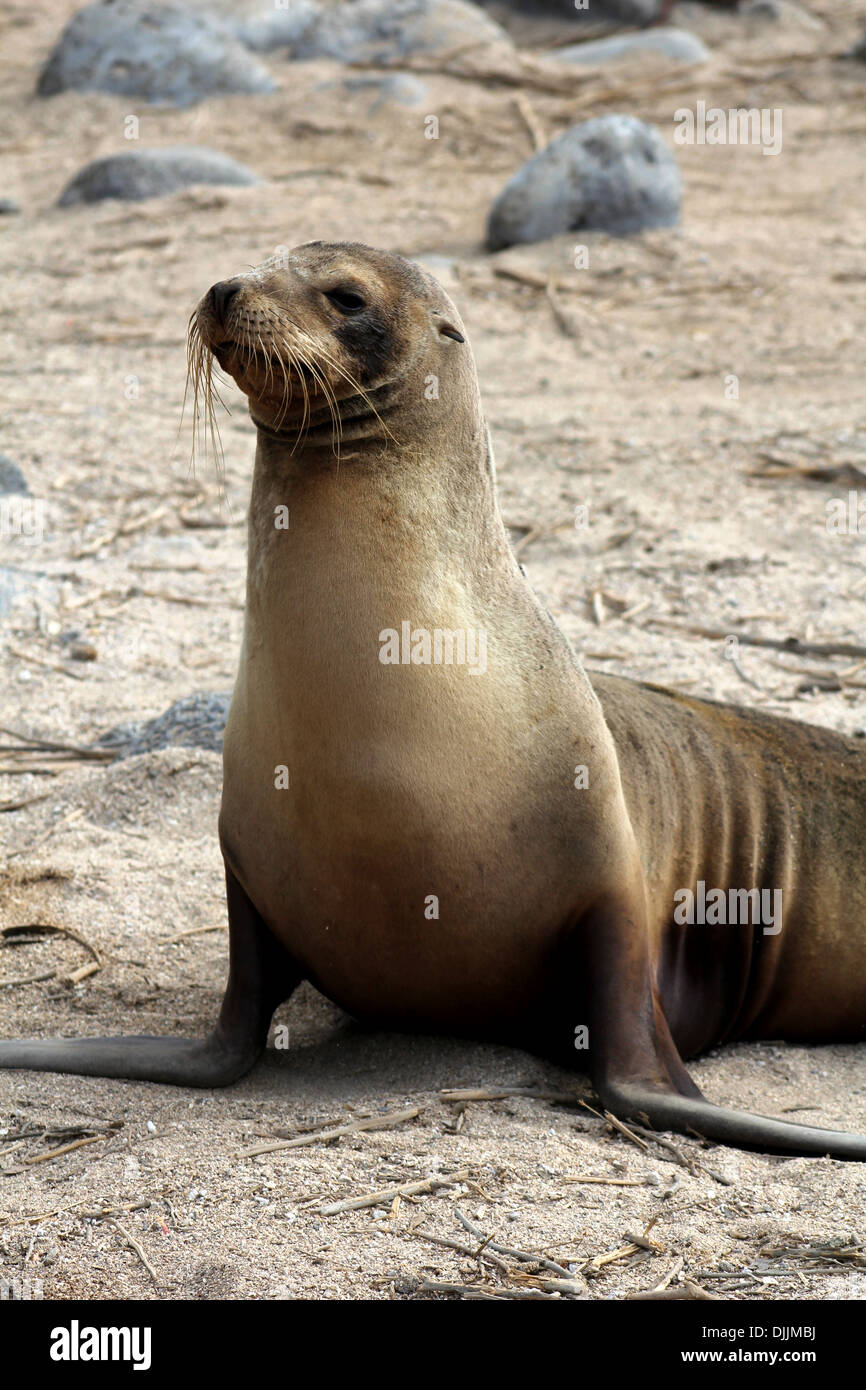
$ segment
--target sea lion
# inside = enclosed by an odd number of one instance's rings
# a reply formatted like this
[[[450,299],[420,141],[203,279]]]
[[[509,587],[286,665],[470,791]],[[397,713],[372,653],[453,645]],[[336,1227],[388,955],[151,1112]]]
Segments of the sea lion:
[[[220,1017],[209,1038],[103,1038],[0,1042],[0,1065],[205,1086],[228,1084],[247,1072],[262,1051],[273,1011],[305,978],[358,1018],[408,1028],[470,1033],[586,1057],[603,1105],[623,1117],[761,1149],[865,1159],[866,1139],[716,1107],[702,1097],[681,1060],[732,1038],[862,1039],[866,1033],[866,753],[855,741],[820,729],[585,670],[514,559],[497,506],[494,466],[470,345],[457,310],[432,276],[408,260],[360,245],[315,242],[257,270],[213,286],[198,305],[191,326],[192,381],[208,398],[214,360],[245,392],[258,437],[249,519],[248,587],[243,648],[225,736],[220,838],[225,861],[230,935],[229,979]],[[704,906],[707,924],[687,921],[689,892]]]

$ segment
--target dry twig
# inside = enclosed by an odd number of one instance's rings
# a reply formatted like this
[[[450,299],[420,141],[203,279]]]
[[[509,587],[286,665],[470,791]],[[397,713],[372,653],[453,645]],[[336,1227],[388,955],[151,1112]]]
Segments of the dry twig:
[[[348,1211],[360,1210],[368,1207],[381,1205],[390,1201],[397,1196],[411,1196],[432,1192],[438,1188],[464,1183],[470,1176],[470,1169],[462,1169],[450,1174],[434,1175],[423,1180],[401,1184],[356,1198],[344,1200],[318,1208],[322,1216],[329,1216]]]
[[[239,1158],[253,1157],[261,1154],[293,1149],[309,1146],[319,1143],[327,1143],[345,1136],[359,1133],[392,1128],[415,1118],[421,1113],[421,1107],[411,1107],[404,1110],[383,1115],[372,1116],[339,1126],[318,1130],[282,1141],[266,1142],[241,1151],[235,1156]]]

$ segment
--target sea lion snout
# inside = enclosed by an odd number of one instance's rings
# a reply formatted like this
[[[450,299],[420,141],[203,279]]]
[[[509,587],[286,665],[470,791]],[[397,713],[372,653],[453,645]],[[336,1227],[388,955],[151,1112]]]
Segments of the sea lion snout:
[[[241,282],[237,279],[230,279],[215,283],[208,292],[207,298],[211,311],[221,325],[225,326],[227,312],[232,301],[241,289]]]

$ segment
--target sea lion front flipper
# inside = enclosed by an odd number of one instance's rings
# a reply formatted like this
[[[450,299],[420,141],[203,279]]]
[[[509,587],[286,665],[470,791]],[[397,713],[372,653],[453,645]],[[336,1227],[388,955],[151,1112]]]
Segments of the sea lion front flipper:
[[[218,1021],[212,1032],[204,1039],[130,1036],[0,1041],[0,1070],[13,1068],[150,1081],[199,1087],[224,1086],[248,1073],[264,1049],[271,1017],[276,1007],[292,993],[302,979],[302,973],[276,941],[228,867],[226,873],[230,952],[229,977]]]
[[[768,1151],[866,1161],[866,1136],[815,1128],[742,1111],[720,1107],[706,1100],[690,1077],[671,1037],[660,1001],[652,986],[647,934],[642,913],[607,903],[588,913],[576,931],[574,944],[585,983],[592,1081],[606,1109],[618,1117],[685,1134],[691,1132],[736,1147],[753,1147]]]

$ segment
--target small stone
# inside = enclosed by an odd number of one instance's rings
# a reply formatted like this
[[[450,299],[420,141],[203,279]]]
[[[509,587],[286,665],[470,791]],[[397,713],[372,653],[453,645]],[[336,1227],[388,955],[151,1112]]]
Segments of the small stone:
[[[777,20],[782,17],[782,6],[779,0],[741,0],[738,12],[740,16],[756,17]]]
[[[416,107],[427,101],[429,94],[429,87],[420,79],[409,74],[397,73],[346,78],[342,84],[348,92],[368,91],[376,98],[368,108],[372,115],[389,102],[409,107]]]
[[[534,242],[569,232],[599,230],[623,237],[649,227],[672,226],[680,219],[681,179],[675,159],[658,129],[628,114],[605,115],[571,127],[519,169],[496,198],[488,218],[487,245],[493,251],[518,243]]]
[[[94,746],[101,748],[115,748],[118,760],[170,747],[199,747],[220,753],[231,693],[197,693],[178,700],[161,715],[142,723],[132,723],[116,726],[100,738]]]
[[[454,274],[457,259],[453,256],[431,251],[432,252],[421,252],[413,256],[413,260],[438,278],[446,278]],[[549,1132],[552,1134],[556,1132],[552,1128]]]
[[[125,1159],[122,1177],[124,1183],[127,1184],[137,1182],[141,1176],[141,1170],[138,1160],[134,1154],[128,1154]]]
[[[576,8],[575,0],[543,0],[543,4],[535,0],[481,0],[481,3],[488,3],[501,12],[506,6],[515,11],[515,18],[536,17],[542,19],[549,17],[564,19],[579,25],[582,21],[592,26],[599,23],[632,25],[649,23],[662,17],[662,10],[665,0],[592,0],[581,9]]]
[[[0,566],[0,617],[4,617],[11,612],[14,604],[20,595],[26,591],[27,585],[22,575],[12,567],[6,566]]]
[[[607,12],[604,16],[618,19],[621,23],[630,24],[637,23],[646,24],[661,17],[663,6],[663,0],[603,0],[600,8]],[[575,0],[571,0],[572,6]]]
[[[24,474],[15,462],[5,454],[0,454],[0,495],[12,494],[29,496],[30,492]]]
[[[68,651],[68,656],[74,660],[85,662],[90,662],[98,659],[98,652],[96,647],[90,643],[77,641],[70,644]]]
[[[83,167],[65,188],[58,201],[58,206],[65,207],[111,199],[138,201],[169,194],[194,184],[250,185],[260,183],[261,179],[252,170],[232,159],[206,147],[178,146],[131,151],[96,160]]]
[[[646,54],[657,55],[682,64],[697,64],[709,61],[711,54],[701,40],[687,31],[671,27],[646,30],[638,33],[601,39],[567,46],[553,50],[552,55],[556,60],[574,64],[599,65],[623,60]]]
[[[20,214],[21,210],[20,204],[15,199],[8,197],[2,197],[0,200],[0,216]]]

